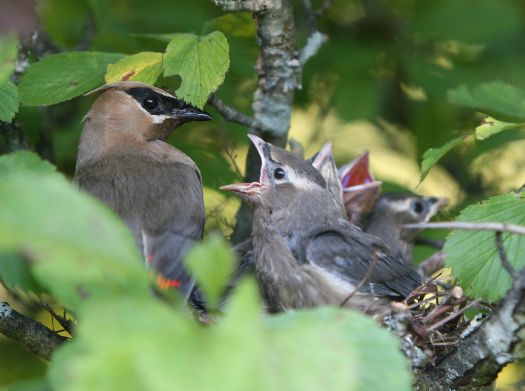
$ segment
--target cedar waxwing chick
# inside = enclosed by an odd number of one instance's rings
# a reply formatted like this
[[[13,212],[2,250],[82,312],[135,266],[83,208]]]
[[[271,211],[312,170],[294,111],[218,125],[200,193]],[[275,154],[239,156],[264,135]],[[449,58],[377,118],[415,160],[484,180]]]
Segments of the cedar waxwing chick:
[[[158,88],[140,82],[118,82],[103,86],[91,93],[101,93],[85,117],[84,127],[80,140],[74,180],[80,187],[111,207],[128,225],[147,263],[158,272],[157,282],[161,288],[176,287],[186,299],[194,286],[194,280],[183,267],[182,259],[189,248],[202,238],[205,216],[200,172],[192,160],[182,152],[165,142],[172,131],[186,122],[210,120],[210,115],[191,106],[182,100]]]
[[[339,178],[341,182],[343,190],[343,200],[349,221],[356,225],[360,225],[365,217],[372,209],[381,192],[381,188],[382,182],[375,180],[369,168],[369,153],[366,151],[339,169]]]
[[[368,313],[378,314],[390,310],[389,299],[403,299],[419,285],[420,276],[402,261],[391,256],[387,247],[377,238],[363,232],[346,220],[328,188],[325,179],[315,167],[292,153],[265,142],[256,136],[250,135],[261,157],[262,162],[259,182],[234,184],[221,187],[239,194],[255,205],[252,237],[255,271],[268,309],[273,312],[283,311],[289,309],[327,305],[346,305]]]
[[[394,254],[399,254],[405,259],[408,264],[412,264],[413,260],[413,247],[417,234],[422,230],[403,228],[403,224],[419,223],[423,223],[427,222],[436,214],[448,204],[448,199],[444,197],[428,197],[402,193],[389,193],[381,196],[375,205],[367,220],[368,221],[365,231],[381,238],[390,248]]]

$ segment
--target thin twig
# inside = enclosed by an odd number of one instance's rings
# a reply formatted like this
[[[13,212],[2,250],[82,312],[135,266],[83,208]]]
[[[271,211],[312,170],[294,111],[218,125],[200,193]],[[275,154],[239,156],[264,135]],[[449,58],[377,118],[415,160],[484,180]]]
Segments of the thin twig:
[[[308,38],[306,43],[300,51],[299,56],[299,62],[303,67],[308,60],[317,54],[320,49],[328,40],[328,36],[318,31],[314,31]]]
[[[63,328],[66,331],[71,335],[73,335],[72,328],[72,322],[65,317],[65,311],[64,313],[64,317],[60,315],[57,314],[50,305],[41,300],[40,302],[39,302],[42,307],[47,310],[52,317],[52,320],[56,318],[57,321]]]
[[[346,304],[354,295],[364,284],[369,278],[371,274],[375,268],[376,264],[377,264],[378,258],[377,254],[374,254],[374,256],[368,270],[365,275],[359,283],[354,289],[345,299],[340,305],[340,307],[344,307]]]
[[[479,304],[479,302],[477,301],[473,301],[458,311],[441,320],[428,328],[427,327],[427,331],[431,331],[435,330],[439,328],[450,321],[454,319],[465,312],[468,309],[475,305]]]
[[[515,276],[515,271],[514,269],[508,260],[505,251],[502,238],[502,232],[500,231],[496,231],[495,236],[496,247],[497,247],[499,255],[500,261],[503,267],[511,276]]]
[[[240,124],[248,127],[252,129],[260,130],[264,130],[264,127],[257,121],[253,118],[239,112],[231,107],[228,106],[220,99],[213,93],[208,99],[208,103],[216,109],[226,120]]]
[[[520,225],[507,223],[491,222],[482,222],[478,223],[457,221],[455,222],[443,222],[429,223],[407,224],[403,225],[404,228],[427,229],[454,229],[469,230],[492,231],[508,232],[521,235],[525,235],[525,227]]]

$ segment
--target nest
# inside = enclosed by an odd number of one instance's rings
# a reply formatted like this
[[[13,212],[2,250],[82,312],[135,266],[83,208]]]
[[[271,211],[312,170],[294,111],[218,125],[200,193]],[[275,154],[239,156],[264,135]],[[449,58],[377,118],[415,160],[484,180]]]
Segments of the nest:
[[[452,284],[438,276],[424,283],[414,290],[403,302],[393,303],[394,312],[384,318],[384,324],[402,339],[402,349],[411,361],[413,367],[425,367],[429,365],[436,365],[441,357],[453,350],[460,340],[476,330],[481,324],[486,316],[482,311],[489,309],[488,305],[463,295],[463,291],[460,287]],[[477,310],[477,314],[470,319],[465,316],[465,312],[470,309]]]

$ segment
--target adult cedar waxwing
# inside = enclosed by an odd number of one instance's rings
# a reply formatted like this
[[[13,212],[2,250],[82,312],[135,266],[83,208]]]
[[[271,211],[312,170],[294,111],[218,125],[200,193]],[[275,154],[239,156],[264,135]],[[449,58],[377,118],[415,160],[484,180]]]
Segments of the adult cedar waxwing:
[[[366,151],[339,169],[339,176],[343,189],[343,200],[349,221],[358,226],[361,224],[365,216],[369,214],[373,207],[381,192],[382,182],[375,180],[369,168],[369,153]]]
[[[367,220],[365,231],[381,238],[390,248],[393,253],[402,257],[407,263],[411,265],[413,261],[413,248],[417,234],[422,230],[403,228],[403,224],[420,223],[427,222],[444,207],[448,204],[448,199],[444,197],[428,197],[415,195],[407,193],[388,193],[382,195],[375,204]]]
[[[165,142],[172,131],[187,122],[211,120],[211,116],[158,88],[140,82],[118,82],[103,86],[91,93],[101,93],[85,117],[84,127],[80,140],[74,180],[80,187],[111,207],[129,226],[147,263],[159,272],[157,280],[160,287],[176,287],[186,299],[195,283],[183,267],[182,258],[189,248],[202,238],[205,215],[200,172],[192,160],[183,153]]]
[[[250,135],[261,157],[262,162],[259,182],[232,184],[221,188],[237,193],[254,204],[254,221],[252,237],[255,271],[261,287],[261,291],[269,310],[275,312],[296,308],[311,307],[322,305],[344,305],[356,308],[364,312],[376,314],[389,309],[389,299],[402,299],[420,284],[420,276],[402,261],[392,257],[387,247],[377,238],[361,231],[342,216],[323,177],[315,167],[292,153],[265,142],[256,136]]]

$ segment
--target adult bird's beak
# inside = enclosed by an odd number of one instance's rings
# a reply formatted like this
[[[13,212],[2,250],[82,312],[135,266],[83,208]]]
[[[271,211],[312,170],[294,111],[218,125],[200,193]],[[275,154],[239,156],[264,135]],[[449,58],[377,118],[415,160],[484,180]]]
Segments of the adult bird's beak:
[[[265,157],[269,156],[269,151],[268,146],[264,140],[252,134],[248,134],[248,135],[258,152],[261,158],[261,169],[259,182],[243,183],[238,183],[222,186],[220,188],[221,190],[225,190],[237,193],[247,198],[252,198],[259,195],[266,187],[268,183],[268,178],[265,167]]]
[[[206,121],[214,119],[211,115],[206,112],[189,105],[182,108],[178,108],[173,110],[173,116],[181,119],[185,122],[194,121]]]

